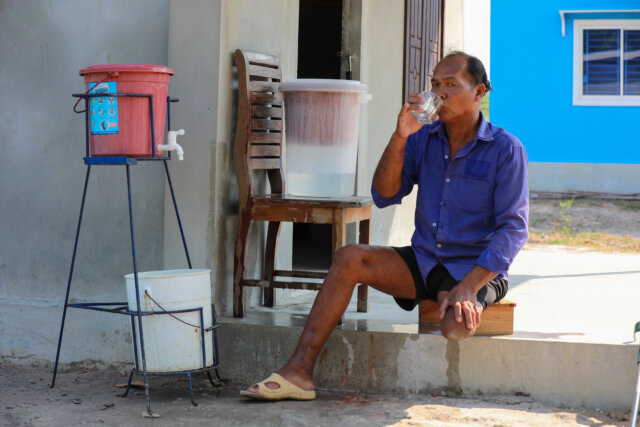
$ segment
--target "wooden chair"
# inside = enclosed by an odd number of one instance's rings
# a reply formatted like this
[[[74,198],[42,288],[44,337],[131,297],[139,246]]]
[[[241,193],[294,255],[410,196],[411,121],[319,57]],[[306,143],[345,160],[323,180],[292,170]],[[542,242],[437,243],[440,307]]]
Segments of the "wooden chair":
[[[514,314],[516,303],[503,299],[487,307],[487,308],[482,314],[481,322],[476,331],[475,336],[498,335],[513,335]],[[419,304],[419,321],[420,325],[439,324],[440,320],[439,316],[438,303],[431,301],[424,301]]]
[[[238,225],[234,259],[234,283],[233,312],[235,317],[244,317],[244,305],[243,288],[249,286],[264,288],[264,306],[274,307],[275,301],[274,288],[318,290],[326,273],[319,272],[275,270],[275,256],[281,222],[332,224],[332,254],[346,244],[346,227],[348,223],[359,222],[359,243],[369,243],[370,236],[371,202],[370,198],[319,199],[286,196],[281,154],[283,123],[283,102],[277,95],[281,74],[279,59],[273,56],[244,52],[238,49],[234,54],[238,75],[238,113],[234,152],[234,166],[239,188],[239,206]],[[254,221],[268,221],[263,278],[258,280],[246,279],[248,233]],[[258,196],[254,174],[255,170],[266,170],[271,194]],[[368,288],[359,284],[357,310],[365,313],[368,308]],[[295,281],[275,278],[296,278],[304,281]]]

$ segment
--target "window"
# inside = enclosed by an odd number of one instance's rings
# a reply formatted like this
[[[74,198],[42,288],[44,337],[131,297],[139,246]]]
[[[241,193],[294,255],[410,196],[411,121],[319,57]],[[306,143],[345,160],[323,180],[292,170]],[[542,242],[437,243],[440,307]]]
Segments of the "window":
[[[613,106],[618,105],[640,105],[640,20],[574,20],[574,70],[573,105]]]

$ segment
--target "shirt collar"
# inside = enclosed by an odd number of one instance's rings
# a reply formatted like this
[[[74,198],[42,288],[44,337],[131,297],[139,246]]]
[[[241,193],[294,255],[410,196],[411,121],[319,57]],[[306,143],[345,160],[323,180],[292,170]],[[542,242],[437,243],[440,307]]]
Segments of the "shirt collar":
[[[489,123],[486,120],[482,112],[480,112],[481,118],[481,123],[478,130],[476,137],[476,139],[478,139],[488,141],[492,141],[495,139],[491,131]]]

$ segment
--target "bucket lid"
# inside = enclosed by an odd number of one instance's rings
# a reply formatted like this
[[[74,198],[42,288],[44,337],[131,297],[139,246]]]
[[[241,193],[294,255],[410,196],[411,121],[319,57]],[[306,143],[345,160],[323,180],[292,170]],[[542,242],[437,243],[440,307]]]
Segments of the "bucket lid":
[[[283,92],[300,91],[350,92],[362,93],[366,93],[367,89],[366,85],[358,81],[350,80],[328,79],[294,79],[280,83],[279,90]]]
[[[95,65],[84,68],[79,71],[80,76],[91,73],[112,72],[141,72],[164,73],[174,75],[175,71],[165,66],[146,64],[104,64],[100,65]]]

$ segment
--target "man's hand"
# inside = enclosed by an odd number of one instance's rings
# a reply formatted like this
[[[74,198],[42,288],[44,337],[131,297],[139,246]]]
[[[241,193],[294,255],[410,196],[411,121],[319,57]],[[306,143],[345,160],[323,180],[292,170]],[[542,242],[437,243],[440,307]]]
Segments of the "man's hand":
[[[473,334],[480,323],[480,317],[483,310],[482,306],[477,300],[475,291],[470,287],[460,283],[453,288],[445,297],[442,301],[439,308],[440,314],[440,319],[444,318],[448,307],[453,307],[455,319],[460,324],[463,320],[463,315],[466,322],[466,326]]]
[[[419,94],[411,94],[409,97],[408,102],[403,105],[398,116],[397,123],[397,127],[395,133],[400,137],[405,139],[422,128],[424,125],[419,123],[413,116],[411,113],[412,110],[423,111],[422,105],[424,101]]]

